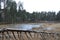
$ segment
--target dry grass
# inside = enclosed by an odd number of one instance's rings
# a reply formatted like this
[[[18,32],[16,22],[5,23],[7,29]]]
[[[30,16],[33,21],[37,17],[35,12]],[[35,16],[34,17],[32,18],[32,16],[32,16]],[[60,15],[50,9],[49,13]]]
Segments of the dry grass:
[[[56,35],[58,34],[53,34],[43,33],[39,33],[29,32],[31,33],[27,32],[23,32],[19,33],[21,32],[16,33],[18,32],[13,32],[13,34],[10,30],[9,34],[6,32],[5,31],[3,37],[0,38],[0,40],[60,40],[60,35],[59,37],[60,34]]]
[[[43,23],[44,24],[40,27],[38,28],[34,28],[31,30],[39,30],[51,32],[60,32],[60,23]]]
[[[3,40],[60,40],[60,34],[57,35],[57,34],[46,34],[44,33],[42,34],[42,33],[29,33],[27,32],[25,33],[25,32],[23,32],[21,33],[19,32],[17,33],[17,32],[14,32],[14,35],[12,34],[12,32],[9,32],[10,35],[10,37],[5,35],[8,34],[6,32],[4,33],[5,34],[4,39],[1,37],[0,40],[2,40],[3,39]],[[52,32],[60,32],[60,23],[43,23],[43,25],[40,27],[39,28],[34,28],[32,30],[39,30],[39,31],[51,32],[52,33]],[[48,29],[44,30],[44,28],[55,28],[51,30],[47,30]],[[7,25],[5,25],[6,27]],[[18,36],[19,33],[19,36]],[[3,27],[2,25],[1,25]],[[15,37],[14,36],[15,35]],[[15,37],[17,37],[15,38]],[[1,33],[0,33],[1,34]],[[31,34],[31,35],[30,34]],[[7,38],[6,38],[7,37]]]

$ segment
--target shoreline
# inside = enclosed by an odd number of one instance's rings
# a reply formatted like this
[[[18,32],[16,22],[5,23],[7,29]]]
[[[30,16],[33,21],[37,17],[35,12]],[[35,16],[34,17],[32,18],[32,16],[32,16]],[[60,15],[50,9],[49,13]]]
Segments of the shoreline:
[[[7,28],[9,25],[11,26],[11,25],[21,25],[21,24],[43,24],[43,25],[41,25],[41,27],[34,28],[32,30],[40,30],[40,29],[47,28],[47,29],[44,30],[49,32],[49,31],[55,32],[56,31],[56,32],[60,32],[60,23],[55,23],[53,22],[53,23],[50,22],[49,24],[48,22],[41,23],[39,22],[39,23],[31,23],[31,22],[30,23],[1,24],[0,27],[2,27],[2,28]],[[52,30],[50,30],[52,28]],[[29,26],[28,26],[29,27]],[[49,29],[49,30],[48,30]]]
[[[4,22],[0,22],[0,25],[12,24],[27,24],[38,23],[60,23],[60,22],[52,21],[41,21],[37,22],[18,22],[12,23]]]

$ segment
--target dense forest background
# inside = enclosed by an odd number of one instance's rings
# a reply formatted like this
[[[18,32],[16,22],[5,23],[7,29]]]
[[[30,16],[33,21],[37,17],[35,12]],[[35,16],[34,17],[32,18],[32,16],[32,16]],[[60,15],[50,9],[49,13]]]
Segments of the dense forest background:
[[[23,7],[23,5],[20,1],[19,3],[18,10],[17,9],[17,3],[15,1],[9,0],[8,0],[5,5],[8,5],[3,9],[1,9],[1,5],[0,8],[0,22],[7,23],[14,23],[27,22],[35,22],[48,21],[55,21],[59,22],[60,20],[60,10],[58,13],[51,11],[53,12],[49,11],[49,12],[44,11],[40,12],[36,12],[30,13],[26,11]],[[28,6],[28,5],[27,4],[27,6]],[[3,10],[3,13],[2,11]]]

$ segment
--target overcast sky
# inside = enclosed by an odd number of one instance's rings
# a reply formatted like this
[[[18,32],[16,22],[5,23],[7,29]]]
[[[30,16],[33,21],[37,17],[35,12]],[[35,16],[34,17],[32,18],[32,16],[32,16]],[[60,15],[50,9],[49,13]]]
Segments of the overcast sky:
[[[54,11],[58,12],[60,9],[60,0],[21,0],[21,2],[23,2],[24,9],[27,9],[25,10],[29,12],[38,11],[38,12],[45,11]],[[18,3],[19,0],[14,0]]]

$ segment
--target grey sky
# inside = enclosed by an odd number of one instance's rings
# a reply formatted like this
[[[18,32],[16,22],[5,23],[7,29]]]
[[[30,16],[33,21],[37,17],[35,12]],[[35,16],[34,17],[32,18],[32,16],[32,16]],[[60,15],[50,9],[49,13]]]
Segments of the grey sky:
[[[23,2],[24,9],[26,9],[26,11],[31,12],[36,11],[40,12],[41,11],[54,11],[58,12],[60,9],[60,0],[15,0],[18,4],[19,1]]]

